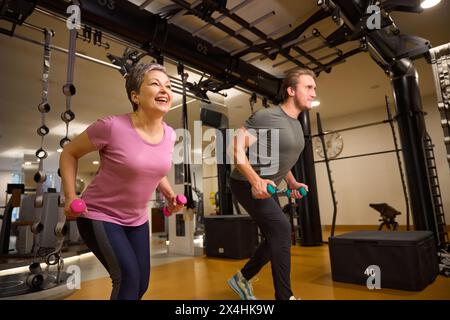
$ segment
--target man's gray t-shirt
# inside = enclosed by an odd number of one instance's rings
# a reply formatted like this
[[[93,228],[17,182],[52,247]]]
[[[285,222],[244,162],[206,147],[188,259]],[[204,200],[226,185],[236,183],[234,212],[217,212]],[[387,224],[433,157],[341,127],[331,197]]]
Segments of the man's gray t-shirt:
[[[262,178],[272,180],[278,185],[295,164],[304,148],[304,137],[302,127],[299,121],[289,116],[280,106],[261,109],[251,115],[245,123],[244,127],[253,135],[258,139],[249,149],[247,153],[251,166]],[[231,178],[238,180],[247,180],[235,167],[231,174]]]

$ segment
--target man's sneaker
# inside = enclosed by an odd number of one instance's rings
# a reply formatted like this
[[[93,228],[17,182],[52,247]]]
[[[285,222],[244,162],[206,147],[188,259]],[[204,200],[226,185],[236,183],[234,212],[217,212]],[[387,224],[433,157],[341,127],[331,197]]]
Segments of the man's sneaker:
[[[240,296],[241,300],[257,300],[253,293],[253,289],[250,281],[246,280],[243,276],[239,270],[234,276],[227,281],[228,285]]]

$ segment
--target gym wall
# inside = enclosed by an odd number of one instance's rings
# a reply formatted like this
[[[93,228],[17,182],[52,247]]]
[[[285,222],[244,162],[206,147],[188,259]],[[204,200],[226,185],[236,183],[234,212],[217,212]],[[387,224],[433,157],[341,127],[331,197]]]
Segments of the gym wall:
[[[406,225],[406,210],[399,170],[395,153],[387,153],[378,155],[334,161],[330,162],[338,206],[336,225],[379,225],[379,213],[373,209],[369,207],[369,203],[378,203],[385,202],[403,213],[396,219],[400,225]],[[450,180],[439,116],[434,95],[430,95],[422,98],[424,111],[428,113],[426,120],[427,129],[435,146],[434,150],[438,169],[439,179],[446,217],[446,222],[450,223]],[[342,132],[344,147],[340,156],[347,156],[395,149],[389,123],[360,129]],[[322,125],[324,130],[335,130],[380,121],[387,119],[387,115],[384,103],[384,97],[380,97],[379,107],[363,111],[330,118],[322,118]],[[332,221],[333,208],[325,163],[317,163],[316,169],[320,214],[322,225],[331,225]],[[232,98],[226,101],[230,109],[230,127],[236,128],[242,126],[245,120],[250,114],[250,108],[248,104],[248,96]],[[328,106],[322,106],[310,113],[312,133],[316,135],[316,112]],[[254,110],[262,107],[259,98]],[[324,160],[315,154],[315,161]],[[397,140],[401,149],[399,135],[397,131]],[[394,113],[394,106],[391,102],[391,108]],[[243,106],[236,110],[236,106]]]
[[[385,202],[403,213],[395,219],[402,225],[406,225],[406,209],[395,152],[367,157],[356,158],[334,161],[330,163],[338,204],[336,225],[378,225],[379,212],[369,207],[369,203]],[[389,124],[384,124],[355,130],[342,132],[344,147],[340,156],[346,156],[395,149]],[[434,96],[428,96],[423,99],[423,108],[428,114],[426,118],[427,129],[435,145],[434,151],[436,159],[444,209],[446,213],[446,222],[450,221],[450,179],[438,114]],[[387,118],[384,105],[364,112],[323,120],[324,130],[333,130],[383,120]],[[333,208],[325,165],[321,163],[316,165],[316,169],[321,217],[322,224],[331,225]],[[313,132],[317,132],[313,123]],[[321,160],[316,154],[316,160]],[[399,136],[397,132],[397,138],[399,143]]]

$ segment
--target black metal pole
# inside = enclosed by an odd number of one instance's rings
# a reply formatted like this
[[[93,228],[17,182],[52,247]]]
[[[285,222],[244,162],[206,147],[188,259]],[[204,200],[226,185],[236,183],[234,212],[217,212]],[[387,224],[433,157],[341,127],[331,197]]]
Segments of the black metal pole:
[[[385,95],[386,106],[389,122],[391,129],[394,144],[396,152],[396,156],[399,169],[400,177],[401,177],[402,187],[403,192],[405,201],[406,213],[406,224],[407,222],[406,228],[408,232],[410,229],[410,212],[409,201],[407,192],[407,188],[406,181],[403,169],[400,151],[398,147],[397,137],[396,134],[393,122],[393,118],[391,114],[390,106],[388,97],[386,96]]]
[[[335,192],[331,175],[331,170],[329,164],[330,160],[328,157],[327,153],[327,149],[323,134],[322,124],[321,122],[320,113],[317,113],[317,128],[320,135],[320,140],[322,145],[322,149],[323,149],[327,173],[328,180],[333,204],[333,210],[331,230],[330,236],[333,237],[334,235],[336,223],[337,211],[337,204]]]
[[[308,185],[309,189],[308,195],[299,201],[297,199],[297,213],[300,217],[300,228],[301,246],[318,246],[323,244],[321,227],[319,206],[317,192],[317,186],[314,162],[313,150],[311,133],[309,115],[308,111],[304,111],[299,115],[299,120],[302,125],[305,138],[305,148],[298,160],[293,169],[293,173],[296,179]]]
[[[426,162],[424,146],[424,139],[426,136],[426,129],[418,80],[418,75],[412,62],[408,59],[400,59],[391,68],[391,77],[397,114],[397,119],[401,141],[404,158],[413,219],[415,230],[428,230],[433,231],[437,242],[438,236],[434,227],[434,220],[435,222],[433,201]]]
[[[314,162],[316,163],[321,163],[333,161],[348,159],[362,157],[377,155],[382,154],[398,152],[403,151],[400,149],[393,149],[395,150],[390,150],[375,152],[362,154],[350,156],[341,157],[330,159],[324,160],[320,160]]]
[[[339,133],[345,131],[353,130],[368,127],[383,124],[388,123],[391,121],[389,120],[383,120],[381,121],[375,122],[361,125],[334,130],[327,131],[322,133],[323,134],[318,134],[312,135],[313,139],[314,137],[318,137],[321,135],[326,135],[334,133]]]

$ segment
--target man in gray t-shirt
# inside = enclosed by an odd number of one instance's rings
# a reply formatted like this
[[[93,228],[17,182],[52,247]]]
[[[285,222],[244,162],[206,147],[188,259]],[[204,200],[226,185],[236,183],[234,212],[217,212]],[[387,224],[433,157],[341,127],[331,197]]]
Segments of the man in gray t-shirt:
[[[283,102],[278,106],[257,111],[246,121],[244,127],[239,129],[235,137],[232,151],[235,167],[231,175],[230,184],[233,195],[252,217],[255,221],[263,234],[264,238],[253,255],[243,268],[228,280],[228,284],[244,300],[255,300],[250,280],[266,263],[271,262],[273,282],[276,300],[295,300],[290,283],[290,268],[291,226],[289,221],[282,211],[277,196],[272,196],[267,189],[269,184],[275,187],[284,179],[292,191],[291,196],[299,200],[303,197],[297,190],[303,186],[308,191],[308,186],[297,181],[291,171],[304,147],[304,136],[298,117],[302,111],[310,109],[312,102],[316,96],[315,89],[315,75],[311,70],[298,68],[288,73],[283,81],[281,88]]]
[[[304,137],[302,127],[299,121],[288,115],[281,106],[278,106],[265,109],[261,109],[251,115],[244,125],[248,132],[257,139],[257,143],[252,144],[248,149],[248,158],[253,169],[259,176],[273,181],[278,185],[286,176],[297,161],[304,147]],[[246,181],[247,179],[236,167],[231,174],[232,178]]]

